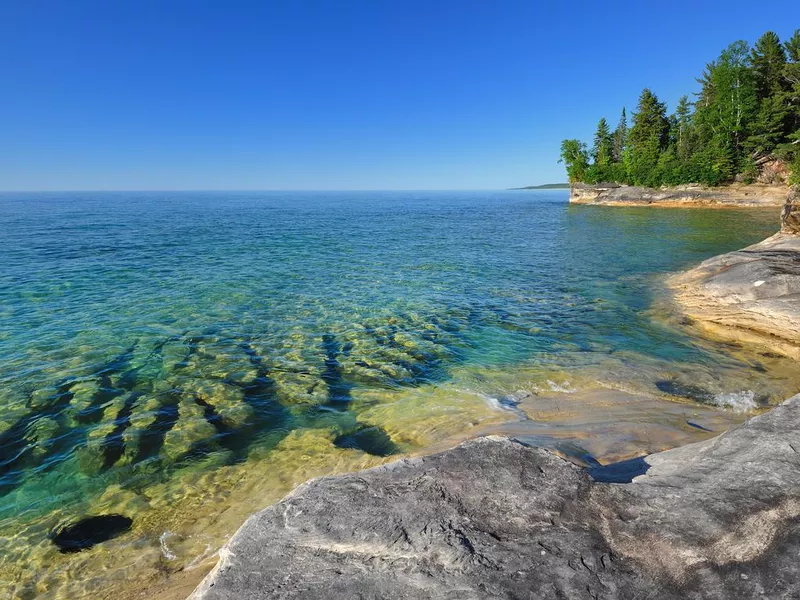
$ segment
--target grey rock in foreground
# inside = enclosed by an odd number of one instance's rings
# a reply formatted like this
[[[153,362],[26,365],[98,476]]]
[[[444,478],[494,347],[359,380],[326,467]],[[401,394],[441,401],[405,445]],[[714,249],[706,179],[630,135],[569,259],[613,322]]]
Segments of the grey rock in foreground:
[[[422,458],[406,459],[360,473],[317,479],[301,486],[280,502],[251,517],[222,550],[219,564],[192,595],[194,599],[315,598],[610,598],[799,598],[800,588],[800,395],[716,438],[647,457],[650,470],[627,485],[594,482],[586,471],[548,452],[505,438],[478,438],[446,452]]]

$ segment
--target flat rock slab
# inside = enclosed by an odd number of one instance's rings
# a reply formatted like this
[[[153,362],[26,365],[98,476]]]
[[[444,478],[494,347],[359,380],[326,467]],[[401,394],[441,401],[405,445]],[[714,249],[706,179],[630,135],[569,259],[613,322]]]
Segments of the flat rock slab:
[[[640,474],[631,483],[615,484],[595,482],[584,470],[546,451],[503,437],[479,438],[433,456],[402,460],[360,473],[316,479],[299,487],[282,501],[249,518],[220,553],[220,562],[193,594],[193,599],[320,598],[419,598],[442,599],[499,598],[651,598],[799,598],[800,588],[800,395],[716,438],[650,456],[625,472]]]
[[[759,243],[741,250],[714,257],[703,262],[697,267],[670,279],[670,284],[676,291],[676,298],[690,318],[733,328],[748,330],[800,346],[800,236],[780,233]]]

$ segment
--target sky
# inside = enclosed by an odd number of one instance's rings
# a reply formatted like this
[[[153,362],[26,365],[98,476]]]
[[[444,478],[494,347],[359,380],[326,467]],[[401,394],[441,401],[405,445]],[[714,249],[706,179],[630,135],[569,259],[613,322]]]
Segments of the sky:
[[[800,23],[798,0],[769,2],[768,10],[760,10],[752,1],[578,2],[518,0],[98,0],[3,0],[0,7],[0,190],[222,190],[493,189],[565,181],[563,167],[557,163],[560,140],[575,137],[589,141],[601,116],[616,124],[622,106],[633,109],[642,87],[649,87],[673,109],[679,96],[697,90],[695,76],[731,42],[741,38],[752,42],[770,28],[786,39]]]

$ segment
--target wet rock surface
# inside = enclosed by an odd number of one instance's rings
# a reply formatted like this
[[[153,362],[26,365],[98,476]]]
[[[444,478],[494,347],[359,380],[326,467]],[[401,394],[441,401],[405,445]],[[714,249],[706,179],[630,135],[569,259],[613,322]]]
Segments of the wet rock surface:
[[[596,185],[576,184],[571,187],[570,202],[580,204],[635,206],[660,205],[667,206],[727,206],[757,207],[780,206],[784,204],[787,189],[785,185],[745,184],[737,184],[715,187],[706,187],[698,185],[687,185],[659,188],[651,188],[613,184],[600,184]]]
[[[406,459],[360,473],[317,479],[301,486],[280,502],[251,517],[221,551],[219,564],[192,595],[193,599],[314,598],[793,598],[800,595],[800,463],[800,395],[716,438],[650,456],[625,471],[635,477],[631,483],[604,483],[593,479],[587,471],[546,451],[504,437],[477,438],[443,453],[422,458]]]

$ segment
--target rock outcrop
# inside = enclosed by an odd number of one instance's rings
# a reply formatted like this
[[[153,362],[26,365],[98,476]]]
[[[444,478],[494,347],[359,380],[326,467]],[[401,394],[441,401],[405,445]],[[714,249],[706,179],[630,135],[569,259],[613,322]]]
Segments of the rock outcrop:
[[[781,217],[782,233],[800,235],[800,186],[797,185],[792,187],[784,205]]]
[[[800,359],[800,236],[784,233],[780,233],[747,248],[708,259],[695,268],[672,277],[668,282],[675,291],[675,297],[683,311],[698,324],[721,337],[752,342]]]
[[[755,184],[735,184],[717,187],[706,187],[698,185],[685,185],[661,188],[651,188],[613,184],[600,184],[596,185],[574,184],[571,189],[570,202],[580,204],[635,206],[692,207],[694,206],[713,207],[737,206],[742,207],[758,207],[781,206],[786,198],[786,186],[778,184],[773,185]]]
[[[317,479],[301,486],[280,502],[251,517],[221,551],[219,564],[191,596],[196,600],[275,598],[606,598],[610,599],[797,598],[800,592],[800,394],[775,409],[715,438],[613,467],[595,468],[593,479],[588,472],[548,452],[504,437],[479,438],[433,456],[402,460],[359,473]],[[628,484],[610,484],[625,474],[643,473]]]

